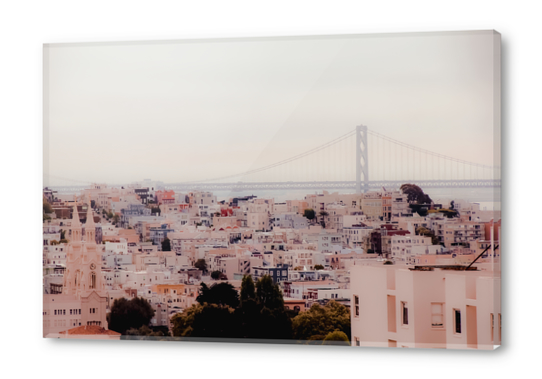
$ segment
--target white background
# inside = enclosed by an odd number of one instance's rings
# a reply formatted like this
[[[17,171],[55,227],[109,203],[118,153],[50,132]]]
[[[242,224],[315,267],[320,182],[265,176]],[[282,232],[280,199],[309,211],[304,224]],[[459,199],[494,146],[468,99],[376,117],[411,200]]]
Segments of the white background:
[[[541,73],[539,15],[534,2],[464,1],[443,2],[429,1],[314,1],[252,1],[94,1],[86,3],[70,1],[13,1],[0,4],[0,111],[2,168],[1,203],[1,280],[2,376],[64,378],[181,376],[227,377],[332,377],[336,375],[359,377],[429,377],[433,378],[538,376],[540,329],[540,245],[537,241],[540,209],[538,203],[540,148],[540,103]],[[258,345],[184,343],[59,341],[41,339],[41,254],[42,48],[42,43],[193,38],[429,31],[482,30],[494,29],[502,33],[503,73],[503,213],[505,258],[503,264],[503,347],[493,352],[335,348]]]

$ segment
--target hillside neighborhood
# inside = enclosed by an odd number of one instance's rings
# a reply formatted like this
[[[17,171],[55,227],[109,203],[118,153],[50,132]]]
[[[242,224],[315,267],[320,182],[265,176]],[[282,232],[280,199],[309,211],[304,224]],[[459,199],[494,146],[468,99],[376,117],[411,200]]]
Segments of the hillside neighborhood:
[[[43,192],[43,336],[53,338],[125,339],[242,338],[356,346],[493,349],[501,341],[500,284],[500,211],[481,209],[480,204],[457,199],[443,201],[431,198],[416,185],[406,183],[398,189],[349,194],[322,192],[306,194],[303,198],[276,202],[274,198],[249,195],[223,199],[210,192],[196,190],[184,193],[166,189],[161,182],[146,180],[124,186],[93,185],[75,193],[58,193],[46,187]]]

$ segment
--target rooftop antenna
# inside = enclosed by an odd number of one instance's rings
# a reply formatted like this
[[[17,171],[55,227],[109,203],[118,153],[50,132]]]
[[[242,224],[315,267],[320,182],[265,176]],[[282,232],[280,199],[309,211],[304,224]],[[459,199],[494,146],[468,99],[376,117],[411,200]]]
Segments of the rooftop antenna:
[[[483,254],[488,250],[493,247],[493,243],[491,243],[482,253],[478,255],[476,259],[467,266],[466,270],[468,270]],[[499,248],[499,245],[497,245],[491,250],[493,251]]]

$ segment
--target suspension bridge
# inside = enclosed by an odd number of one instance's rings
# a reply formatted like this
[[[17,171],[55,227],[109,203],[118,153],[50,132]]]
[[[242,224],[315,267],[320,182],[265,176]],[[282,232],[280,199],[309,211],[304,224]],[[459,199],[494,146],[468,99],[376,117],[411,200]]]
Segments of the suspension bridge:
[[[405,183],[416,184],[422,188],[497,188],[501,186],[500,167],[467,161],[456,157],[448,156],[399,141],[371,130],[364,125],[360,125],[346,134],[306,151],[258,168],[235,174],[200,180],[164,184],[165,189],[186,192],[195,190],[208,191],[243,191],[300,189],[321,191],[322,189],[347,190],[359,193],[383,188],[396,189]],[[77,191],[88,187],[79,182],[70,180],[70,184],[50,187],[60,193]]]

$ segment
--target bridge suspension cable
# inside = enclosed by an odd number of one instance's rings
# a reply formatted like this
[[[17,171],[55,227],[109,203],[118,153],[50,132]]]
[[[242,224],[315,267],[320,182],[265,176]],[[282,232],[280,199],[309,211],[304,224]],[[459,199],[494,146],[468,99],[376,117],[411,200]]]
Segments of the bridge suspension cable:
[[[411,145],[394,139],[386,136],[377,132],[368,129],[368,133],[374,136],[387,141],[403,147],[440,158],[462,164],[468,165],[475,166],[488,169],[493,169],[497,166],[492,166],[480,164],[473,162],[467,161],[452,157],[448,156]]]
[[[191,187],[195,184],[224,184],[223,180],[243,177],[244,182],[256,185],[279,183],[298,183],[310,183],[315,186],[317,182],[322,183],[322,188],[326,186],[341,186],[348,182],[356,181],[356,171],[360,166],[367,170],[367,186],[373,186],[377,183],[394,183],[402,181],[421,181],[431,185],[430,181],[455,181],[464,185],[483,185],[474,184],[477,180],[500,183],[499,167],[459,159],[402,142],[367,128],[367,133],[371,138],[367,140],[368,161],[358,161],[356,154],[356,137],[358,132],[357,128],[330,141],[296,155],[265,166],[239,173],[201,180],[184,181],[176,184],[182,187]],[[71,179],[50,175],[49,178],[71,183],[73,187],[77,183],[89,185],[89,181]]]
[[[294,156],[284,160],[259,168],[248,171],[241,173],[215,178],[203,180],[183,182],[188,184],[191,183],[202,183],[214,181],[219,181],[232,178],[249,175],[257,173],[286,164],[307,156],[315,153],[325,149],[338,143],[354,135],[356,131],[353,130],[333,140],[300,154]]]

